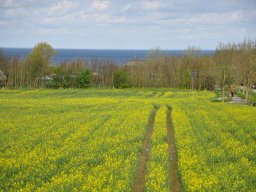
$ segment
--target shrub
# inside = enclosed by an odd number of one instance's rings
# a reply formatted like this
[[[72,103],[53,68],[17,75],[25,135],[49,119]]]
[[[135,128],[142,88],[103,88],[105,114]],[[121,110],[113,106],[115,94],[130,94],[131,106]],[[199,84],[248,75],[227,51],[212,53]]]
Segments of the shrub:
[[[78,76],[78,84],[79,88],[86,88],[90,87],[92,78],[92,74],[90,70],[85,70],[81,72]]]
[[[127,72],[123,71],[124,70],[121,70],[117,71],[114,73],[113,82],[115,88],[127,88],[131,87],[129,80],[129,78]]]
[[[216,82],[213,76],[206,76],[204,82],[204,84],[203,85],[206,90],[213,91],[215,88]]]
[[[51,79],[45,84],[47,88],[52,88],[56,89],[61,87],[62,85],[62,76],[59,74],[52,74],[51,77]]]

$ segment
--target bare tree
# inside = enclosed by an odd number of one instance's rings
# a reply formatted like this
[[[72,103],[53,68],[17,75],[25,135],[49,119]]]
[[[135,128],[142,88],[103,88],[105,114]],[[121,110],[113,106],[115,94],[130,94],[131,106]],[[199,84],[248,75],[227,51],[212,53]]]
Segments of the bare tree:
[[[234,82],[235,72],[234,66],[232,63],[232,46],[231,44],[223,45],[225,44],[220,44],[217,48],[215,56],[216,66],[216,72],[215,70],[217,81],[221,89],[222,93],[222,100],[224,103],[225,93],[225,89],[229,86]]]
[[[236,69],[238,76],[237,80],[245,86],[244,92],[246,99],[249,99],[251,94],[251,87],[254,83],[256,79],[256,42],[251,40],[243,40],[245,41],[236,45],[236,52],[235,59]]]

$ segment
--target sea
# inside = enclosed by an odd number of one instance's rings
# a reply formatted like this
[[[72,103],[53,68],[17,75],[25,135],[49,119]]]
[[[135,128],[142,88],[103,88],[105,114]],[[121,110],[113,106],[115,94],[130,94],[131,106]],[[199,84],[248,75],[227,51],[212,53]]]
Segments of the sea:
[[[80,59],[78,60],[84,60],[91,61],[95,59],[100,60],[109,60],[114,62],[117,64],[121,65],[126,64],[135,59],[144,60],[146,60],[149,56],[151,52],[151,50],[118,50],[104,49],[106,50],[100,49],[54,49],[58,52],[56,54],[52,59],[52,63],[57,65],[64,61],[70,62],[69,61]],[[2,49],[3,54],[9,57],[26,58],[32,50],[31,48],[0,48],[1,51]],[[181,57],[185,54],[185,51],[183,50],[161,50],[161,54],[162,53],[166,54],[164,55]],[[213,50],[201,50],[196,53],[200,56],[210,56],[214,55],[215,51]]]

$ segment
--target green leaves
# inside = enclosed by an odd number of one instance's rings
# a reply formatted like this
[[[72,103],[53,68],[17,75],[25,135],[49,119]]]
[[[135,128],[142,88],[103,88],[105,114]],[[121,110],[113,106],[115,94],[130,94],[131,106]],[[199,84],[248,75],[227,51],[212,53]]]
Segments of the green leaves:
[[[91,82],[92,78],[92,74],[91,71],[87,70],[85,70],[81,72],[80,73],[78,77],[78,84],[79,88],[86,88],[90,87]]]
[[[35,46],[32,50],[32,51],[28,57],[28,64],[27,69],[28,67],[28,73],[27,73],[30,86],[37,87],[39,86],[40,79],[42,79],[50,70],[50,60],[51,58],[56,52],[49,43],[39,43],[35,45]]]
[[[126,74],[126,72],[122,70],[119,70],[114,73],[113,82],[115,88],[126,88],[130,87],[129,79],[128,74],[127,72]]]

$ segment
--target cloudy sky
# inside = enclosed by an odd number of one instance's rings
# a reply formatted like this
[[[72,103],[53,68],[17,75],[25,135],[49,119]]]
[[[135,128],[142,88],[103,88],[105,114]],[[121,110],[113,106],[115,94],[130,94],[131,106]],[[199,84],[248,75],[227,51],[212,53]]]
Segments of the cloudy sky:
[[[203,49],[215,49],[219,42],[238,42],[248,38],[252,39],[256,39],[256,0],[72,0],[0,0],[0,47],[26,47],[31,48],[38,42],[48,42],[55,48],[109,49],[150,49],[156,47],[163,49],[184,49],[188,46],[199,46]]]

